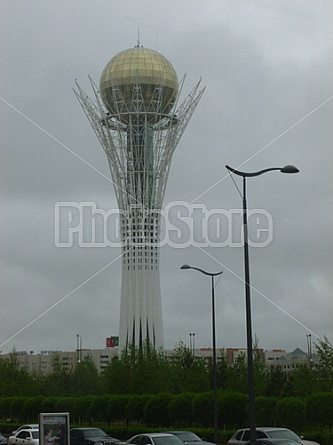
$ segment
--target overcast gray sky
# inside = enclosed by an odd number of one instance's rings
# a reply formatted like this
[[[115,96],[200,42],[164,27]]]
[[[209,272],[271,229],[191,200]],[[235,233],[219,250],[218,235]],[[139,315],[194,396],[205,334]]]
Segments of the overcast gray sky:
[[[332,223],[333,59],[333,3],[329,0],[206,0],[142,0],[138,2],[127,0],[29,0],[2,0],[0,36],[1,190],[1,280],[0,351],[74,350],[76,346],[76,335],[80,335],[85,348],[104,348],[106,336],[118,335],[119,321],[121,265],[119,248],[82,248],[78,246],[60,248],[55,246],[55,207],[58,202],[94,202],[98,208],[109,210],[117,207],[106,157],[72,91],[76,79],[92,98],[88,75],[98,84],[103,67],[118,52],[136,45],[140,27],[140,43],[161,53],[172,63],[180,79],[187,74],[183,98],[201,77],[206,90],[174,154],[164,201],[164,206],[178,200],[204,206],[208,209],[239,209],[241,198],[224,164],[249,171],[288,164],[295,164],[301,172],[296,175],[284,175],[274,172],[248,180],[248,205],[250,209],[263,209],[273,217],[273,238],[269,246],[250,249],[253,329],[261,348],[306,349],[306,335],[311,334],[313,341],[324,336],[333,341]],[[184,262],[211,271],[225,271],[216,286],[217,347],[246,347],[242,247],[227,246],[174,248],[167,246],[161,248],[161,278],[165,347],[172,348],[181,340],[188,345],[189,334],[194,332],[196,347],[211,347],[211,291],[209,278],[194,271],[180,271]]]

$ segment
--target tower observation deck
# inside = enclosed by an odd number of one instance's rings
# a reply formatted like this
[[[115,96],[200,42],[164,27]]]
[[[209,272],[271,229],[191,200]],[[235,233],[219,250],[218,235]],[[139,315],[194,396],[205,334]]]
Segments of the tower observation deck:
[[[121,217],[122,261],[122,278],[119,337],[121,349],[130,345],[141,346],[147,339],[154,348],[163,347],[163,332],[159,264],[160,214],[172,157],[174,151],[202,95],[204,90],[199,90],[200,80],[182,103],[178,103],[185,79],[185,75],[179,84],[173,65],[162,55],[154,50],[138,46],[118,53],[109,61],[102,72],[99,89],[90,78],[95,98],[94,103],[87,95],[77,82],[75,93],[87,117],[107,156]]]

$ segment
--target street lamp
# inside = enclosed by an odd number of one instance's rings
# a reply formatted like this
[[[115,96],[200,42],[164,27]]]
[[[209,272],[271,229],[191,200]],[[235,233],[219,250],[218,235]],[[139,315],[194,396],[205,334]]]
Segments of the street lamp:
[[[276,167],[264,169],[256,172],[243,172],[226,165],[226,169],[230,172],[243,177],[243,223],[244,245],[244,263],[245,285],[246,320],[247,344],[248,381],[249,411],[250,445],[255,445],[256,441],[256,430],[255,407],[254,384],[253,352],[252,349],[252,333],[251,310],[250,287],[249,253],[248,244],[247,209],[246,186],[246,178],[249,177],[259,176],[267,172],[277,170],[283,173],[298,173],[299,171],[295,166],[289,165],[282,167]]]
[[[195,344],[195,334],[194,332],[192,333],[193,332],[189,333],[190,341],[190,345],[189,343],[190,349],[190,350],[194,356]]]
[[[213,415],[214,437],[214,443],[217,444],[218,434],[218,416],[217,393],[217,371],[216,348],[216,339],[215,316],[215,305],[214,282],[214,277],[222,274],[222,271],[215,273],[211,273],[203,270],[199,268],[187,265],[183,265],[180,269],[184,270],[187,269],[191,269],[196,270],[202,273],[211,277],[212,295],[212,330],[213,352]]]

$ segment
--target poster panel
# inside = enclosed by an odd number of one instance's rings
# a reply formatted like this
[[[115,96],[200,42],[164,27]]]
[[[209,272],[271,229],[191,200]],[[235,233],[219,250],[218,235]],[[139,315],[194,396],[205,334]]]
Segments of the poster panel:
[[[40,436],[39,445],[69,445],[69,431],[70,427],[69,422],[69,413],[40,413],[39,418],[39,426]]]

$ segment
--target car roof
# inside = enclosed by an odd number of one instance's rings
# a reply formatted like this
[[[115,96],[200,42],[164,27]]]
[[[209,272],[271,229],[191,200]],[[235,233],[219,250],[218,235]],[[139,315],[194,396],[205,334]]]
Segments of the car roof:
[[[74,427],[76,428],[71,428],[71,430],[94,430],[96,429],[101,430],[101,428],[97,427]]]
[[[275,431],[282,430],[289,430],[288,428],[282,427],[256,427],[257,429],[266,430],[264,431],[271,430],[269,431],[273,430],[277,430]]]
[[[256,441],[261,442],[261,441],[265,442],[266,441],[270,441],[274,442],[279,443],[287,442],[298,443],[296,440],[288,438],[257,438]]]
[[[257,426],[256,429],[257,430],[270,431],[275,430],[273,431],[285,430],[289,430],[288,428],[282,427],[261,427]],[[243,429],[239,429],[238,431],[249,430],[249,428],[241,428]]]
[[[187,433],[196,434],[190,431],[179,430],[175,430],[169,431],[168,429],[167,433],[176,434],[189,434]]]
[[[145,435],[152,437],[163,437],[167,436],[168,437],[173,436],[173,434],[168,432],[163,433],[165,432],[156,433],[153,432],[149,433],[141,433],[136,435],[136,436]]]
[[[23,428],[18,431],[16,432],[19,433],[23,431],[30,432],[35,432],[35,431],[39,432],[39,428]]]

